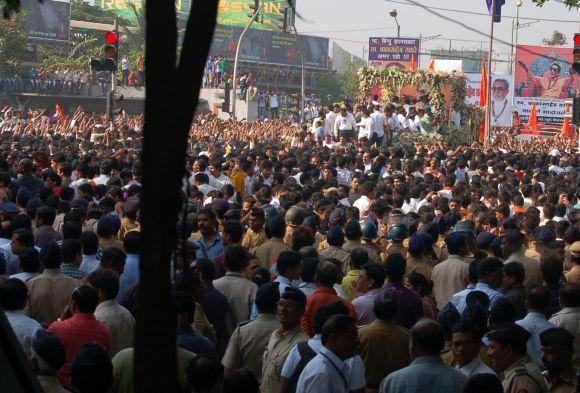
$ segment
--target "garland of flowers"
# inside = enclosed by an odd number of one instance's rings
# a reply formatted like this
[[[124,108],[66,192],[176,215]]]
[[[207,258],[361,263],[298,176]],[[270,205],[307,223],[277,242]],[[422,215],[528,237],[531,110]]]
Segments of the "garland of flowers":
[[[421,69],[416,70],[386,69],[380,69],[364,66],[358,70],[359,86],[357,101],[362,103],[367,102],[373,88],[380,86],[382,93],[382,100],[385,104],[391,102],[392,98],[397,95],[400,88],[404,86],[427,86],[430,103],[434,108],[436,113],[444,113],[445,107],[445,99],[440,90],[442,86],[451,86],[451,102],[457,105],[466,128],[472,133],[476,134],[483,115],[482,109],[474,105],[465,104],[467,77],[463,73],[454,71],[450,72],[432,72]]]

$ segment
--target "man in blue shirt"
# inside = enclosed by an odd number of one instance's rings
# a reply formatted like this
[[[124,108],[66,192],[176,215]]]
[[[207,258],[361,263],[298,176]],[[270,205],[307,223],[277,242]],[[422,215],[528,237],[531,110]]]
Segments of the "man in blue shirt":
[[[550,303],[550,292],[546,287],[537,285],[531,288],[527,293],[526,306],[528,312],[526,317],[515,322],[524,328],[529,332],[531,336],[527,343],[527,353],[537,366],[543,369],[543,364],[541,358],[541,345],[540,334],[546,330],[556,327],[548,321],[546,317]]]
[[[217,216],[211,208],[204,208],[198,212],[198,228],[202,236],[194,242],[199,248],[196,253],[196,258],[201,258],[208,259],[214,262],[216,257],[224,251],[224,246],[223,241],[220,235],[217,231]]]
[[[120,287],[117,299],[118,301],[123,296],[126,289],[139,282],[139,260],[141,237],[139,231],[128,231],[123,240],[123,245],[127,255],[126,256],[124,271],[120,278]]]
[[[439,356],[444,347],[444,330],[438,322],[432,320],[424,319],[415,324],[411,330],[411,341],[409,349],[413,362],[407,367],[392,373],[383,380],[380,387],[380,393],[460,393],[468,378],[462,373],[444,364]]]
[[[208,355],[217,357],[217,353],[215,347],[212,342],[202,335],[194,331],[192,327],[196,305],[193,297],[189,292],[183,291],[178,291],[173,296],[173,304],[177,313],[178,321],[177,346],[198,355]]]
[[[478,281],[473,290],[483,292],[488,296],[490,309],[497,300],[503,297],[503,295],[495,289],[500,288],[503,277],[503,264],[498,258],[485,258],[479,262],[477,267]],[[460,313],[462,313],[466,306],[465,298],[460,301],[457,308]]]
[[[358,343],[356,321],[348,315],[339,315],[331,316],[324,324],[321,338],[322,346],[317,355],[307,364],[298,380],[296,392],[305,393],[347,393],[357,387],[353,385],[351,369],[352,363],[346,361],[355,356]]]

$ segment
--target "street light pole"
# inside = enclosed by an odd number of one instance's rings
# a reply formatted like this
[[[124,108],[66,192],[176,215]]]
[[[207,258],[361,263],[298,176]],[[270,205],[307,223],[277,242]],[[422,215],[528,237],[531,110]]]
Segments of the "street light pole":
[[[485,124],[484,143],[487,144],[490,142],[491,132],[490,126],[491,108],[491,93],[492,69],[491,71],[492,64],[493,42],[494,27],[495,9],[496,0],[492,0],[491,9],[490,32],[489,43],[488,62],[487,79],[488,77],[487,86],[487,96],[486,111]]]
[[[395,19],[395,22],[397,26],[397,38],[400,38],[400,26],[398,22],[397,17],[398,13],[396,9],[392,9],[389,11],[389,15]]]
[[[514,51],[514,55],[512,57],[512,64],[510,64],[513,70],[514,67],[515,69],[515,54],[517,49],[518,41],[518,36],[520,24],[519,23],[519,12],[521,5],[522,7],[522,2],[521,0],[517,0],[516,5],[516,9],[515,30],[515,36],[514,45],[512,48],[513,53]]]
[[[243,39],[247,31],[254,22],[258,17],[262,8],[261,4],[254,12],[252,18],[248,24],[241,33],[237,43],[234,65],[233,77],[232,86],[233,93],[232,106],[232,119],[236,122],[236,112],[237,90],[237,73],[240,50],[240,47]]]
[[[301,57],[301,90],[300,105],[299,107],[301,115],[300,116],[300,123],[302,124],[304,121],[304,113],[305,105],[304,107],[305,99],[305,72],[304,57],[303,50],[299,36],[294,22],[292,25],[295,35],[296,40],[300,51]]]

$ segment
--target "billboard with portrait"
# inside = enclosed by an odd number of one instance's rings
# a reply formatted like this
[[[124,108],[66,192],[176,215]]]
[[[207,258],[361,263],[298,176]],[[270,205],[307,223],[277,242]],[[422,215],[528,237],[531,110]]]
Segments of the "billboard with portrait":
[[[381,69],[391,68],[406,69],[410,68],[411,57],[413,58],[417,69],[419,64],[420,40],[415,38],[403,38],[381,37],[369,37],[369,65]]]
[[[280,65],[301,66],[300,51],[294,34],[282,32],[263,30],[248,30],[242,42],[240,50],[240,60],[245,61]],[[305,60],[305,67],[321,69],[327,69],[328,65],[329,39],[320,37],[299,35],[301,42]],[[231,26],[219,25],[215,29],[210,56],[223,56],[234,60],[238,40],[243,28]]]
[[[22,0],[21,4],[26,13],[25,29],[28,35],[29,39],[38,40],[42,40],[61,41],[65,42],[69,40],[70,26],[70,9],[71,5],[69,1],[44,0],[42,3],[37,0]]]
[[[572,48],[533,46],[522,46],[517,47],[516,53],[515,78],[515,93],[514,106],[524,121],[528,118],[532,104],[536,103],[538,119],[540,123],[551,125],[562,124],[565,111],[564,99],[574,96],[580,87],[580,80],[579,75],[574,73],[571,66],[572,60]]]
[[[512,124],[513,98],[513,75],[492,75],[491,110],[491,126],[498,127],[510,127]],[[467,76],[466,104],[479,105],[479,100],[481,85],[481,73],[468,73]]]

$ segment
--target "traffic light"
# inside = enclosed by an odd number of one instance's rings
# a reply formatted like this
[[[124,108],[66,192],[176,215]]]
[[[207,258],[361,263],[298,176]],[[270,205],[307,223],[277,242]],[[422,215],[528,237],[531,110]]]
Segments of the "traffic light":
[[[572,67],[575,73],[580,75],[580,33],[575,33],[574,38],[573,60],[573,64]]]
[[[253,11],[247,15],[251,18],[255,16],[259,11],[260,4],[260,0],[254,0],[254,3],[251,5],[249,5],[249,8]]]
[[[117,70],[118,56],[118,47],[119,39],[117,31],[110,31],[105,34],[105,38],[104,57],[99,59],[91,59],[91,69],[98,71],[109,71],[113,72]]]
[[[564,117],[570,119],[572,124],[580,127],[580,95],[576,95],[574,98],[570,98],[565,100],[565,105],[571,109],[566,113],[565,113]]]
[[[112,119],[116,118],[115,117],[123,112],[123,109],[118,107],[118,104],[122,101],[124,97],[122,94],[118,94],[113,91],[112,91],[108,94],[110,94],[110,98],[109,117]]]
[[[105,70],[112,71],[117,71],[118,55],[118,46],[119,40],[117,32],[113,31],[108,31],[105,36],[106,45],[104,51],[105,54],[104,63]]]
[[[291,22],[291,9],[287,6],[284,10],[283,14],[279,19],[282,25],[282,30],[283,32],[287,32],[292,25]]]

